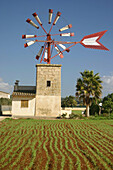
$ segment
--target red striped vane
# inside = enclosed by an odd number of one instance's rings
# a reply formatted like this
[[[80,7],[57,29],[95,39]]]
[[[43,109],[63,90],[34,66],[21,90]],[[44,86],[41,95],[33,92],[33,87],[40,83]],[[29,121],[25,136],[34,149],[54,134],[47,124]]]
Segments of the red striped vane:
[[[54,14],[53,10],[51,9],[49,9],[49,15],[48,24],[51,24],[50,30],[47,32],[43,26],[41,25],[43,25],[37,13],[36,12],[32,14],[36,21],[38,22],[39,26],[32,21],[32,20],[28,18],[26,21],[34,27],[38,29],[41,27],[43,30],[45,34],[43,35],[31,35],[27,34],[22,35],[22,39],[26,39],[30,38],[32,40],[25,40],[28,41],[28,42],[24,44],[24,46],[25,48],[30,46],[34,44],[35,43],[39,44],[40,43],[44,43],[44,44],[40,49],[36,56],[37,61],[38,60],[40,59],[40,63],[43,61],[48,63],[49,64],[51,63],[51,59],[52,59],[57,56],[58,56],[61,58],[63,58],[63,52],[70,52],[70,48],[80,43],[82,45],[86,48],[90,48],[94,49],[105,50],[109,51],[109,49],[99,42],[100,38],[105,34],[107,30],[92,34],[88,35],[83,37],[82,40],[77,42],[73,41],[58,41],[53,37],[55,36],[68,37],[66,38],[74,36],[74,32],[73,34],[70,30],[72,28],[72,24],[65,25],[59,29],[57,30],[61,33],[51,34],[51,30],[52,30],[59,20],[61,15],[61,12],[57,12],[57,13],[54,19],[53,18]],[[56,53],[53,57],[52,55],[53,49],[55,49]],[[40,40],[37,38],[45,38],[45,40]],[[52,18],[53,19],[53,23],[52,20]],[[35,37],[35,41],[34,39]],[[64,31],[66,32],[63,32]]]
[[[103,50],[108,50],[109,52],[109,49],[108,49],[103,45],[99,42],[100,38],[104,35],[107,30],[103,31],[89,35],[82,37],[84,38],[80,41],[80,45],[81,44],[86,48],[98,49]]]

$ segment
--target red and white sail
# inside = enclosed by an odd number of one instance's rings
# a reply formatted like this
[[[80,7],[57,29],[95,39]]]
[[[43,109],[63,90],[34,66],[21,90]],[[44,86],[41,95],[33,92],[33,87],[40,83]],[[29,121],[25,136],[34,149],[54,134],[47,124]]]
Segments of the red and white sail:
[[[22,35],[22,39],[31,38],[37,37],[37,35]]]
[[[49,22],[47,23],[51,24],[52,19],[53,11],[52,9],[49,9]]]
[[[45,51],[44,62],[47,62],[48,54],[47,48]]]
[[[42,46],[39,51],[37,55],[36,56],[37,61],[40,57],[42,53],[44,46]]]
[[[35,40],[33,41],[29,41],[28,43],[24,44],[24,46],[25,48],[35,43],[37,41]]]
[[[40,28],[33,22],[33,21],[28,18],[26,21],[27,22],[38,29]]]
[[[74,33],[63,33],[61,34],[59,35],[61,36],[74,36]]]
[[[65,48],[67,47],[62,44],[57,44],[62,48],[64,49],[62,50],[66,50],[68,52],[71,50],[67,48]]]
[[[85,36],[83,38],[80,42],[80,44],[81,44],[86,48],[98,49],[103,50],[110,50],[108,49],[103,45],[99,42],[99,39],[104,35],[107,30],[100,32]]]
[[[39,17],[36,12],[32,14],[39,24],[42,25],[42,23]]]
[[[61,14],[61,12],[57,12],[57,14],[53,23],[53,25],[55,25],[59,18]]]
[[[62,53],[59,48],[55,45],[56,46],[54,46],[57,52],[61,59],[62,58],[64,57]]]
[[[58,30],[61,31],[59,32],[72,28],[72,24],[68,24],[70,25],[67,25],[64,27]]]

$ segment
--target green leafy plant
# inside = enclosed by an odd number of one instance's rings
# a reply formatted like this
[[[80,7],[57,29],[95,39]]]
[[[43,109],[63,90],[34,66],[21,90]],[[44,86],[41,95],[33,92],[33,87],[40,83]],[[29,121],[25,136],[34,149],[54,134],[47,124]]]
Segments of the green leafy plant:
[[[76,92],[76,97],[80,98],[79,99],[79,100],[83,100],[84,105],[86,105],[86,116],[89,117],[89,107],[94,99],[96,102],[100,97],[102,93],[101,88],[102,90],[102,84],[101,86],[102,81],[100,79],[99,73],[98,73],[94,75],[94,72],[93,71],[85,70],[84,72],[80,72],[81,76],[81,78],[77,79]]]
[[[67,113],[63,113],[61,116],[61,118],[65,119],[67,115]]]
[[[68,96],[70,97],[63,98],[61,104],[62,107],[74,107],[78,104],[77,103],[74,96]]]

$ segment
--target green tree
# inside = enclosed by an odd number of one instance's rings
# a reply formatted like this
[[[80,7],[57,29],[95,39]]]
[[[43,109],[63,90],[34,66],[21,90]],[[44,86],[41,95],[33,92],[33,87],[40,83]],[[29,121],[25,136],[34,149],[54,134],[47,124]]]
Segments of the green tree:
[[[61,103],[61,106],[64,107],[74,107],[78,104],[77,103],[74,96],[70,96],[65,98],[64,98]]]
[[[95,115],[95,113],[99,113],[99,106],[95,101],[93,102],[92,103],[89,110],[90,115]]]
[[[112,94],[108,94],[107,96],[103,98],[103,102],[102,107],[103,113],[109,113],[113,112],[113,92]]]
[[[100,79],[99,73],[98,73],[94,75],[93,71],[85,70],[84,72],[80,72],[81,76],[81,78],[77,79],[76,92],[76,97],[80,98],[79,99],[79,100],[83,100],[84,105],[86,105],[86,116],[89,117],[89,107],[94,99],[96,102],[100,97],[102,93],[101,88],[102,90],[102,84],[101,86],[102,81]]]
[[[12,98],[10,99],[4,98],[0,98],[0,105],[12,105]]]

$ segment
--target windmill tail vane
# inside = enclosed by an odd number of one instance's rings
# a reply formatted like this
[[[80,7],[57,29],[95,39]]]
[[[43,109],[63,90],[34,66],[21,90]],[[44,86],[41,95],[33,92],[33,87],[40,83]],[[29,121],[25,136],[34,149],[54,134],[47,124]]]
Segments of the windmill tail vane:
[[[40,43],[44,43],[43,47],[42,45],[41,47],[37,55],[36,54],[36,58],[38,61],[41,56],[40,64],[43,61],[48,63],[49,65],[51,61],[51,59],[59,55],[60,58],[64,58],[63,53],[64,51],[69,52],[70,50],[70,48],[79,43],[85,47],[86,48],[90,48],[94,49],[105,50],[109,51],[109,49],[99,42],[100,38],[105,34],[107,30],[92,34],[84,36],[81,41],[77,42],[69,41],[56,41],[54,37],[54,39],[51,38],[54,36],[68,37],[70,37],[74,36],[74,33],[70,32],[71,27],[72,29],[72,24],[65,25],[58,30],[60,33],[55,34],[51,34],[51,31],[58,21],[61,15],[61,12],[57,12],[56,16],[52,23],[53,14],[53,10],[51,9],[49,9],[49,17],[48,24],[52,24],[48,34],[47,32],[43,26],[43,24],[40,19],[36,12],[32,14],[36,21],[38,22],[39,26],[32,21],[32,20],[28,18],[26,21],[28,23],[37,29],[42,28],[45,34],[46,35],[39,35],[41,36],[33,35],[22,35],[22,39],[27,39],[29,38],[33,40],[27,40],[27,44],[26,42],[24,45],[25,48],[30,46],[37,42]],[[57,54],[53,56],[51,55],[54,47]],[[46,39],[44,40],[39,40],[40,37],[46,37]],[[34,40],[33,39],[33,38],[38,38]],[[64,33],[62,32],[65,31]],[[68,33],[67,31],[68,29]]]
[[[81,43],[85,48],[89,48],[96,49],[105,50],[109,51],[109,49],[108,49],[103,45],[99,42],[99,39],[104,35],[107,30],[103,31],[89,35],[82,37],[84,38],[80,41],[80,45]]]

